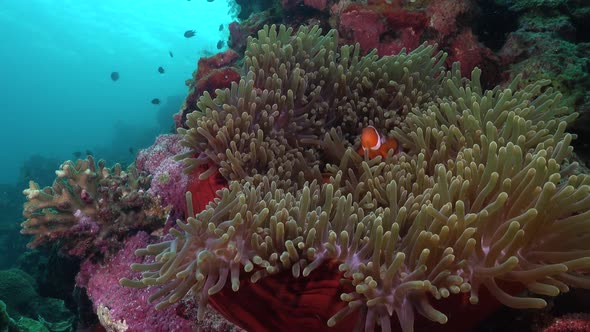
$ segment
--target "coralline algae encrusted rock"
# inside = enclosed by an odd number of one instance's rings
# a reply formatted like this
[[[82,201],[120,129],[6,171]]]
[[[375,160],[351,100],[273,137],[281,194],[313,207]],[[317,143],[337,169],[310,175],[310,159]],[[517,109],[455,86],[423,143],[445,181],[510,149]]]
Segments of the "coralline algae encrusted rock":
[[[506,87],[483,90],[480,81],[481,71],[474,69],[470,79],[462,78],[458,63],[445,70],[445,54],[423,45],[412,52],[378,58],[374,52],[362,57],[358,45],[338,47],[336,31],[322,35],[318,28],[301,27],[296,33],[286,27],[266,27],[247,43],[243,80],[212,98],[206,93],[198,102],[199,111],[189,114],[183,142],[191,151],[183,155],[189,171],[205,166],[204,179],[218,170],[230,183],[204,211],[189,211],[189,218],[170,230],[172,237],[135,252],[155,259],[152,263],[134,264],[132,270],[143,273],[140,279],[122,279],[122,284],[131,287],[159,286],[150,299],[162,310],[186,297],[198,299],[201,309],[209,302],[245,329],[342,331],[411,330],[419,316],[444,325],[457,307],[439,305],[453,298],[467,308],[479,303],[485,290],[504,305],[519,308],[541,308],[547,304],[540,296],[555,296],[571,287],[590,288],[590,234],[590,175],[578,172],[577,164],[567,162],[574,149],[569,145],[574,137],[565,129],[578,115],[560,104],[561,95],[547,87],[547,80],[523,86],[518,77]],[[300,306],[285,308],[281,293],[273,293],[273,277],[282,277],[280,286],[327,275],[325,290],[336,282],[327,294],[315,279],[316,300],[334,305],[317,307],[317,314],[300,316]],[[371,125],[402,143],[403,152],[373,159],[357,154],[359,129]],[[467,317],[453,323],[457,330],[470,328]],[[256,303],[264,303],[269,312],[262,317],[256,313]],[[245,289],[250,294],[249,303],[234,302]],[[515,295],[526,288],[528,294]]]
[[[153,238],[144,232],[139,233],[127,239],[124,247],[112,257],[103,263],[98,263],[88,260],[83,263],[80,272],[76,278],[77,286],[85,288],[102,325],[110,331],[122,332],[127,331],[193,331],[199,327],[207,331],[242,331],[220,317],[214,312],[208,309],[203,322],[192,321],[190,315],[180,315],[177,308],[172,307],[158,311],[147,301],[153,290],[125,288],[119,285],[118,280],[124,277],[137,277],[138,273],[133,273],[126,268],[132,263],[150,262],[134,255],[134,251],[153,242]],[[196,312],[196,306],[190,309]]]
[[[542,332],[585,332],[590,330],[590,314],[586,313],[576,313],[572,314],[567,314],[557,318],[547,327],[542,329]]]
[[[159,197],[163,206],[172,206],[172,214],[179,217],[185,209],[186,203],[185,204],[184,194],[187,190],[189,177],[183,173],[183,168],[182,164],[175,160],[175,156],[186,151],[186,149],[180,145],[181,135],[166,134],[158,136],[154,144],[148,148],[140,151],[136,159],[136,166],[139,170],[149,173],[151,179],[148,192],[155,197]]]

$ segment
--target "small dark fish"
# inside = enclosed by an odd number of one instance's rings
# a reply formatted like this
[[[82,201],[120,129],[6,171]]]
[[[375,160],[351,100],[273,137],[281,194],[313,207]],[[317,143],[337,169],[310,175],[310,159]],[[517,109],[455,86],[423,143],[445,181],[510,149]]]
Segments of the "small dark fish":
[[[215,0],[207,0],[207,2],[213,2]]]
[[[220,24],[219,27],[219,31],[223,31],[224,27],[223,24]]]
[[[85,151],[87,156],[91,156],[94,154],[89,150],[87,150]]]
[[[77,151],[72,154],[77,158],[80,158],[82,154],[80,151]]]
[[[130,154],[134,154],[134,150],[133,147],[129,147],[128,151],[129,151]]]
[[[171,58],[174,56],[172,52],[170,51],[169,50],[169,54]]]
[[[184,37],[186,38],[190,38],[194,36],[195,36],[196,32],[195,30],[188,30],[184,32]]]
[[[115,71],[113,72],[112,72],[110,76],[112,81],[117,81],[119,78],[119,73]]]
[[[202,51],[201,49],[200,55],[204,57],[208,57],[213,56],[213,53],[212,52],[205,49],[203,49]]]
[[[221,49],[223,47],[224,43],[222,40],[219,40],[217,43],[217,49]]]
[[[156,105],[160,104],[160,100],[157,98],[155,98],[151,100],[151,103],[155,105]]]
[[[160,74],[166,73],[165,72],[165,71],[163,67],[161,66],[159,67],[157,68],[159,69],[157,69]]]

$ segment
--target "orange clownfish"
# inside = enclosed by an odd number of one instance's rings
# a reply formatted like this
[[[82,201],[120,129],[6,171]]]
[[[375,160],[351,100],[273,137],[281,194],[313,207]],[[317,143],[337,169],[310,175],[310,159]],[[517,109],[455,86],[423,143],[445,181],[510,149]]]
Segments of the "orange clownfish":
[[[372,126],[368,126],[362,130],[361,137],[361,146],[357,152],[363,157],[366,150],[369,158],[372,159],[380,155],[384,158],[390,150],[394,150],[394,154],[399,152],[399,146],[398,141],[394,138],[388,138],[378,132],[376,128]]]

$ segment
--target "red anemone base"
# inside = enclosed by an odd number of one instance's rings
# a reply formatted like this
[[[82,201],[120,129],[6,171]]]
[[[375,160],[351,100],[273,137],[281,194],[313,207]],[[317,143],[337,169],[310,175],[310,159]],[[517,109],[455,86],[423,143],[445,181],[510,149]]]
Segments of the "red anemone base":
[[[240,288],[236,293],[228,285],[220,292],[210,297],[209,302],[213,308],[231,322],[250,332],[352,332],[357,323],[358,312],[351,314],[334,327],[328,327],[326,322],[337,312],[348,304],[340,299],[340,294],[351,292],[352,288],[339,284],[343,274],[338,271],[338,262],[324,263],[307,277],[294,278],[291,271],[284,271],[275,275],[263,278],[256,283],[249,282],[249,276],[241,281]],[[468,304],[468,294],[455,295],[443,300],[431,300],[434,306],[448,316],[448,323],[440,324],[429,320],[417,313],[413,331],[454,332],[469,332],[497,309],[501,305],[484,288],[480,292],[480,303],[476,305]],[[391,331],[402,331],[395,316],[392,320]],[[514,290],[521,289],[512,285]]]

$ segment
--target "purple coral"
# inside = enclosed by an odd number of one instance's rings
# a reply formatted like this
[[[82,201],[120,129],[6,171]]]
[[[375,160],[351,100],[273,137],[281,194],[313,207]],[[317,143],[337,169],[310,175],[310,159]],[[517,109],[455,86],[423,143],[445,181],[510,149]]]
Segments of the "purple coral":
[[[175,160],[175,155],[186,152],[186,149],[180,145],[181,135],[176,135],[169,134],[158,136],[154,144],[147,149],[141,150],[137,156],[136,165],[139,170],[146,171],[152,175],[152,179],[148,193],[161,198],[163,205],[171,205],[175,214],[184,211],[185,203],[184,195],[187,189],[188,181],[188,176],[182,172],[183,168],[182,163]]]
[[[151,174],[155,173],[157,169],[165,159],[187,151],[180,144],[182,137],[181,135],[173,134],[164,134],[157,137],[155,142],[153,145],[146,149],[139,151],[135,164],[138,171],[145,171]]]
[[[174,212],[183,211],[186,204],[185,195],[188,184],[188,176],[182,172],[183,167],[181,163],[173,159],[173,157],[170,157],[163,160],[163,161],[153,174],[151,185],[148,193],[152,194],[161,198],[163,205],[171,205]]]
[[[148,302],[148,297],[157,289],[151,288],[145,288],[141,289],[124,287],[119,285],[119,279],[124,277],[131,278],[138,278],[140,273],[129,271],[128,266],[132,263],[147,263],[146,259],[134,255],[135,250],[144,247],[153,242],[149,235],[144,232],[140,232],[126,240],[125,247],[103,264],[96,263],[88,260],[82,263],[81,269],[76,278],[76,282],[79,287],[85,288],[96,312],[108,310],[108,316],[111,322],[124,324],[128,327],[127,331],[190,331],[200,327],[207,331],[241,331],[212,311],[209,312],[207,321],[197,323],[191,316],[191,312],[196,312],[195,304],[187,303],[169,307],[164,310],[156,310],[154,306]]]

